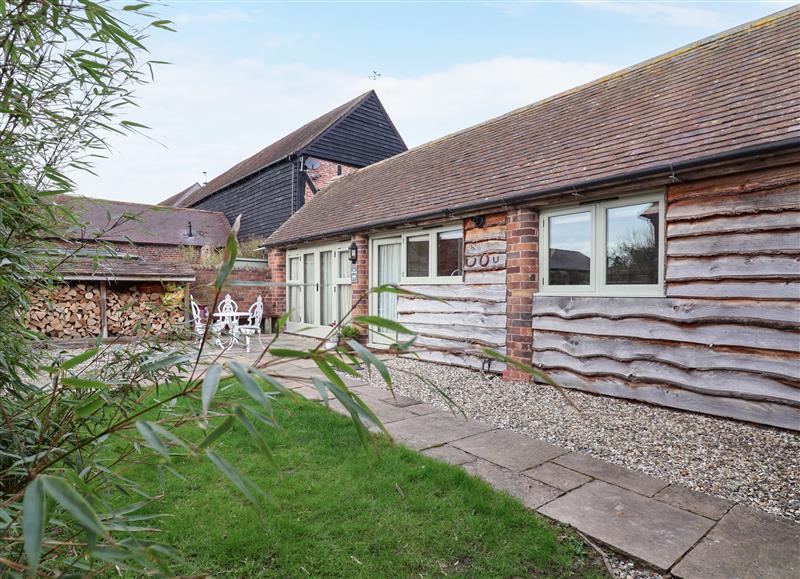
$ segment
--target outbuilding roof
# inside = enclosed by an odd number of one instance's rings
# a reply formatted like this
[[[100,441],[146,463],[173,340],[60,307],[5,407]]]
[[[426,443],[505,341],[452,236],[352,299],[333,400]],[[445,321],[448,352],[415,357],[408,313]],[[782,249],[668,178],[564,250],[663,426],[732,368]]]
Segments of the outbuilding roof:
[[[111,258],[107,257],[99,260],[80,257],[73,257],[59,264],[55,269],[62,279],[69,280],[141,281],[183,282],[196,280],[193,268],[189,264],[177,263],[147,262],[136,259]]]
[[[703,40],[568,91],[418,147],[355,172],[332,183],[294,215],[268,239],[267,245],[284,245],[375,227],[443,216],[453,212],[536,197],[541,194],[583,186],[739,152],[756,151],[780,144],[800,144],[800,7],[794,7]]]
[[[180,245],[197,246],[210,245],[216,247],[224,246],[231,226],[223,213],[193,209],[157,206],[76,196],[59,196],[57,202],[70,208],[75,213],[80,225],[69,230],[64,236],[77,240],[131,242],[138,244]]]
[[[217,191],[273,164],[301,151],[376,92],[368,91],[313,120],[268,146],[257,153],[238,163],[193,192],[173,204],[188,207],[194,205]],[[166,204],[171,198],[161,203]]]

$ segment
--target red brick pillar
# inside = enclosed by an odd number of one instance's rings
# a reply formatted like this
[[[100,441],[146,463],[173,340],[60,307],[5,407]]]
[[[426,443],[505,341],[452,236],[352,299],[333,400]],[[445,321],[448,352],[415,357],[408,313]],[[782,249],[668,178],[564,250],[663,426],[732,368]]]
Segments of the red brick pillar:
[[[286,309],[286,290],[285,286],[286,280],[286,251],[280,248],[271,248],[268,253],[269,280],[271,284],[268,291],[265,306],[265,316],[278,317],[284,313]]]
[[[367,234],[355,234],[352,239],[356,244],[357,248],[356,277],[352,284],[352,301],[353,307],[352,316],[355,317],[369,314],[369,299],[368,295],[369,287],[369,240]],[[362,333],[360,341],[367,342],[367,334],[366,329],[362,329]]]
[[[531,365],[533,348],[532,314],[533,296],[538,289],[538,212],[524,208],[515,208],[508,211],[506,235],[507,239],[506,259],[507,275],[507,331],[506,340],[507,356],[512,360]],[[519,380],[530,381],[532,376],[513,368],[507,368],[502,376],[506,380]]]

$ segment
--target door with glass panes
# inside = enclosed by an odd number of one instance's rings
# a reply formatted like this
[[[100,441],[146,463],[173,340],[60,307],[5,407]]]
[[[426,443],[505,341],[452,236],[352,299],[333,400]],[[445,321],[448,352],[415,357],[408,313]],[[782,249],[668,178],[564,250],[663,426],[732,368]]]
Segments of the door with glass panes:
[[[351,306],[351,284],[348,246],[344,244],[335,244],[294,250],[287,252],[287,289],[286,293],[287,309],[290,313],[287,323],[287,331],[318,337],[322,337],[328,334],[333,326],[342,320],[346,322],[349,318]]]
[[[374,288],[385,285],[398,285],[401,280],[401,257],[402,237],[397,237],[371,239],[370,262],[370,287]],[[370,314],[396,322],[397,316],[398,294],[394,293],[372,293],[370,297]],[[397,342],[398,338],[397,334],[384,328],[371,327],[369,339],[371,344],[377,346],[388,346]]]

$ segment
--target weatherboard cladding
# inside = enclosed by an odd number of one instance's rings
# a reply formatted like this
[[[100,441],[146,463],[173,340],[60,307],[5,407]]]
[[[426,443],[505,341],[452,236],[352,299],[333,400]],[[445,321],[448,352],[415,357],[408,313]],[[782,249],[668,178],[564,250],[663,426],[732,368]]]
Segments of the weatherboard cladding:
[[[407,150],[406,145],[393,125],[375,93],[371,93],[356,108],[332,126],[301,152],[314,157],[341,162],[352,166],[361,167],[369,165]]]
[[[194,207],[200,209],[223,212],[232,224],[239,214],[241,218],[239,238],[266,237],[276,230],[302,203],[298,190],[298,175],[294,169],[296,163],[287,161],[269,167],[250,176],[219,192],[201,200]]]
[[[800,42],[800,8],[796,7],[718,35],[414,149],[368,167],[330,184],[313,202],[306,205],[269,238],[270,245],[288,244],[337,232],[363,230],[383,222],[399,222],[423,214],[441,214],[454,209],[492,203],[501,204],[511,196],[534,196],[539,192],[580,186],[587,183],[786,141],[800,140]]]

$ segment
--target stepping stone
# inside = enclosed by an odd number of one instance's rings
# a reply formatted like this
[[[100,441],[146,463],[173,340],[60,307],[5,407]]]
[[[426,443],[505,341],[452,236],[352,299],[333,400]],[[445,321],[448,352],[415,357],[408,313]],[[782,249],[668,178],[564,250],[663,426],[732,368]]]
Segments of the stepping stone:
[[[558,497],[562,491],[482,459],[477,459],[476,461],[462,465],[465,471],[483,479],[496,489],[504,491],[518,499],[529,508],[534,509]]]
[[[424,415],[432,413],[443,410],[441,409],[426,403],[417,403],[417,404],[405,407],[408,411],[416,415]]]
[[[414,415],[409,412],[380,400],[377,400],[365,395],[361,396],[361,399],[384,424],[414,417]],[[337,399],[336,403],[340,404]]]
[[[461,465],[475,461],[476,457],[450,445],[446,445],[435,447],[422,451],[422,454],[435,459],[455,465]]]
[[[800,526],[737,504],[716,526],[672,571],[674,575],[683,579],[783,579],[800,577]]]
[[[718,520],[722,518],[730,509],[735,504],[731,501],[707,495],[680,485],[672,484],[658,492],[653,498],[660,500],[678,508],[692,512],[711,519]]]
[[[451,413],[437,412],[426,415],[418,416],[386,425],[387,429],[395,440],[415,450],[420,450],[447,443],[492,429],[491,426],[474,421],[453,417]]]
[[[366,395],[374,399],[380,400],[397,407],[405,407],[419,404],[420,402],[414,399],[397,394],[393,394],[387,390],[385,390],[369,386],[360,385],[352,387],[352,388],[359,396]]]
[[[565,449],[525,435],[506,430],[494,430],[454,442],[453,446],[499,465],[515,471],[523,471],[566,453]]]
[[[561,490],[568,491],[578,487],[590,481],[591,477],[558,465],[551,462],[547,462],[532,469],[528,470],[523,473],[527,476]]]
[[[667,570],[711,528],[713,521],[613,485],[597,480],[589,483],[541,507],[539,512],[553,519],[570,525],[617,550],[643,561],[662,570]]]
[[[324,399],[323,398],[317,389],[311,386],[304,385],[294,389],[294,391],[309,400],[315,400],[319,401]]]
[[[669,484],[665,481],[634,471],[579,453],[572,452],[557,458],[553,462],[584,474],[613,484],[646,496],[652,496]]]

